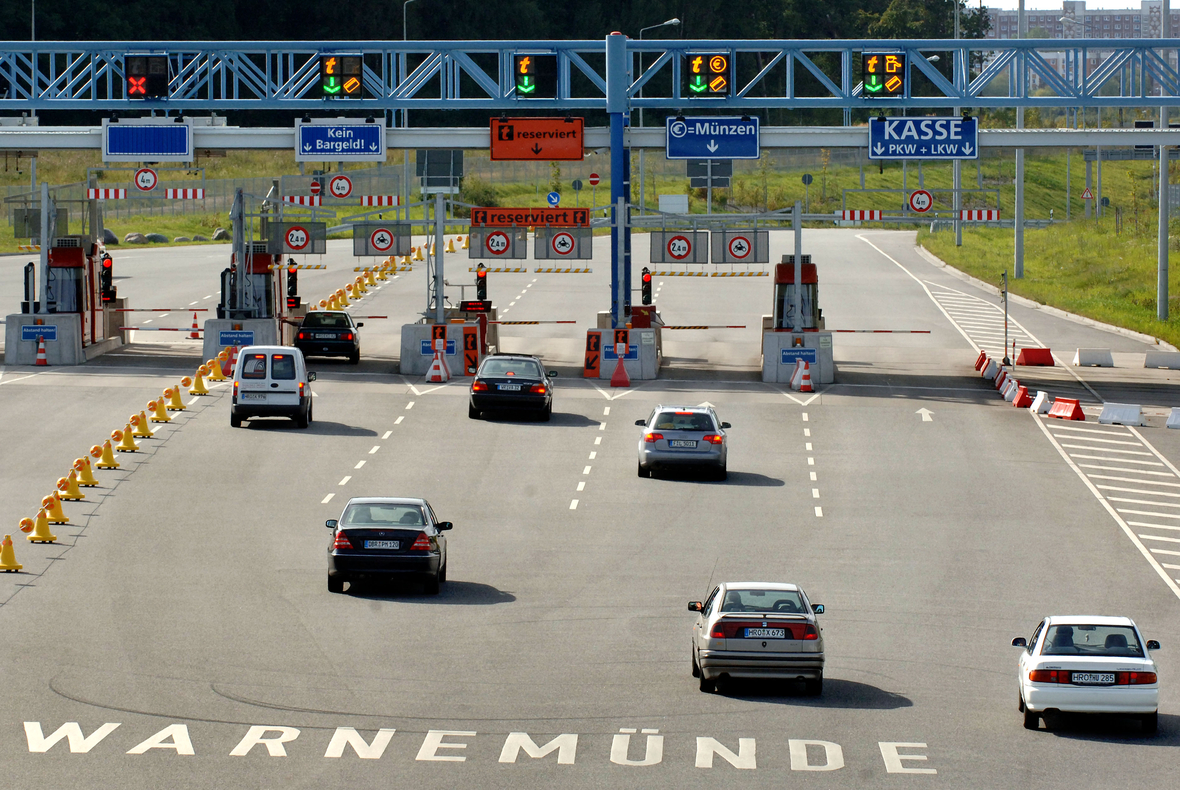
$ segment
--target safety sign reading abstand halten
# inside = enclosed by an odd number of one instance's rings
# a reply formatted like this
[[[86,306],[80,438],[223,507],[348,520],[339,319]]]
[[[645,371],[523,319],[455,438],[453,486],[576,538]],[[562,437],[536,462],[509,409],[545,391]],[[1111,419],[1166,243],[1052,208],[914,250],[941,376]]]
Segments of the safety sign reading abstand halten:
[[[797,359],[801,359],[813,366],[817,364],[817,349],[811,348],[784,348],[779,350],[781,351],[781,365],[794,365]]]
[[[434,352],[431,347],[431,341],[424,339],[420,341],[420,352],[422,356],[431,356]],[[446,340],[446,349],[445,354],[449,356],[454,356],[457,352],[456,340],[451,339]]]
[[[306,124],[296,120],[296,161],[386,161],[386,144],[385,129],[382,123],[328,121],[316,121]]]
[[[251,330],[220,330],[218,336],[218,343],[220,347],[235,346],[243,347],[249,346],[254,344],[254,332]]]
[[[671,116],[666,119],[666,159],[758,159],[760,154],[760,129],[758,117],[701,117],[679,118]]]
[[[977,121],[973,118],[945,117],[928,117],[918,118],[892,117],[888,118],[872,118],[869,122],[869,159],[896,160],[901,159],[928,160],[978,159]]]
[[[57,325],[21,325],[21,340],[26,341],[37,342],[40,337],[48,342],[57,340]]]

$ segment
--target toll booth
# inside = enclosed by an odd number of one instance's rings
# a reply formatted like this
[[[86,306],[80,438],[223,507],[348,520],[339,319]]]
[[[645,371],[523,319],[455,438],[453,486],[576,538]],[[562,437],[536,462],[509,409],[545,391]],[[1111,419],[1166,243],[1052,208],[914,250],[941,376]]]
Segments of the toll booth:
[[[794,255],[784,255],[775,268],[772,314],[763,316],[762,362],[764,382],[788,383],[798,358],[809,362],[812,385],[833,383],[835,371],[832,347],[832,333],[826,331],[818,296],[818,269],[807,254],[802,256],[799,287],[800,301],[800,331],[795,331],[795,266]]]
[[[286,335],[282,330],[282,320],[288,315],[284,279],[280,272],[283,267],[282,255],[267,253],[267,242],[254,242],[247,250],[243,264],[239,267],[236,250],[231,256],[230,266],[221,272],[221,298],[216,310],[216,318],[206,320],[204,324],[203,358],[209,359],[228,346],[277,345],[284,341]],[[239,296],[239,277],[244,278],[243,296]]]
[[[55,238],[53,246],[48,253],[47,312],[54,314],[77,314],[80,318],[79,323],[82,347],[90,346],[106,339],[100,276],[103,248],[86,236],[67,236]]]

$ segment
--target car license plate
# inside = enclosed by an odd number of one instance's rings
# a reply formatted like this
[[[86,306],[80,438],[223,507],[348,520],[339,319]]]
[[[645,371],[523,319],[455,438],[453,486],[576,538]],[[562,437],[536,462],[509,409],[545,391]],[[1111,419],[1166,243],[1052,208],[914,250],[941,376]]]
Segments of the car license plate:
[[[316,333],[315,336],[316,339],[335,339],[336,335],[333,333]]]
[[[697,445],[697,440],[668,440],[669,447],[674,448],[678,448],[695,449]]]
[[[745,638],[778,639],[785,639],[785,629],[775,628],[745,628]]]
[[[521,385],[517,384],[499,384],[496,389],[503,391],[521,391]]]
[[[1071,683],[1077,685],[1114,685],[1116,678],[1114,673],[1073,672],[1071,675]]]
[[[266,393],[243,393],[241,397],[245,401],[266,401],[267,396]]]
[[[366,549],[398,549],[400,545],[400,541],[380,540],[367,540],[363,543]]]

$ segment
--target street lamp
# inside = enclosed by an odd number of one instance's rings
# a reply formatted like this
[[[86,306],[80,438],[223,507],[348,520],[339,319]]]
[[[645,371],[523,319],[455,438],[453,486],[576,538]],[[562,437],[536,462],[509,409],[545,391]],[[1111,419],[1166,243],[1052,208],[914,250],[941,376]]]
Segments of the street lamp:
[[[403,41],[407,40],[407,6],[416,0],[406,0],[403,4]]]
[[[682,21],[678,18],[671,18],[661,23],[641,28],[639,35],[639,40],[643,40],[643,36],[646,31],[660,28],[668,26],[679,26]],[[644,70],[643,65],[643,53],[640,52],[639,62],[640,68],[640,78],[642,78]],[[640,111],[640,127],[643,127],[643,109],[641,106]],[[641,86],[639,96],[642,99],[643,90]]]

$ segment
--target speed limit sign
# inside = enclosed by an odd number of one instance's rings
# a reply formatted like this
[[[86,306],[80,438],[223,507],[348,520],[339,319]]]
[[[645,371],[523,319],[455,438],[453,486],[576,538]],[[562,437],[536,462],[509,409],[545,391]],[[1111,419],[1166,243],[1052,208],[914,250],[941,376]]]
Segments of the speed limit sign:
[[[307,247],[311,239],[311,235],[306,228],[297,225],[289,228],[286,234],[286,243],[289,249],[293,251],[301,251]]]
[[[145,192],[153,190],[157,186],[158,180],[158,176],[156,171],[150,168],[141,168],[136,171],[134,177],[134,183],[137,189]]]
[[[932,207],[933,203],[932,195],[929,191],[920,189],[911,193],[909,200],[909,205],[912,210],[919,213],[925,213]]]
[[[372,249],[378,252],[387,252],[393,247],[394,241],[394,236],[390,230],[386,228],[378,228],[371,233],[370,238],[370,245]]]
[[[692,252],[692,243],[686,236],[680,235],[676,235],[668,240],[666,246],[668,254],[673,258],[677,260],[681,260],[689,256]]]
[[[332,196],[336,198],[345,198],[349,196],[353,188],[351,180],[347,176],[339,175],[330,179],[329,186],[329,190]]]
[[[551,241],[551,247],[556,254],[563,256],[569,255],[575,250],[575,240],[571,234],[563,231],[556,234]]]
[[[485,243],[486,249],[494,255],[502,255],[508,252],[511,246],[509,237],[504,231],[495,231],[487,236]]]

